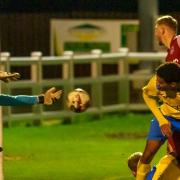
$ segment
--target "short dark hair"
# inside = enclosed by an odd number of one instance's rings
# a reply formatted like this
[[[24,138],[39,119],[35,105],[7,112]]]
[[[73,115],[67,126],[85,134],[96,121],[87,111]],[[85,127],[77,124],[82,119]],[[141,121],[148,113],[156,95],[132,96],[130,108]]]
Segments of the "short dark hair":
[[[180,65],[176,63],[172,62],[168,62],[168,63],[161,64],[156,70],[156,74],[161,78],[165,80],[164,81],[167,83],[171,83],[174,82],[179,83],[180,81]]]
[[[161,25],[165,25],[169,27],[175,32],[177,33],[177,29],[178,23],[176,19],[169,15],[167,15],[159,17],[156,21],[156,24]]]

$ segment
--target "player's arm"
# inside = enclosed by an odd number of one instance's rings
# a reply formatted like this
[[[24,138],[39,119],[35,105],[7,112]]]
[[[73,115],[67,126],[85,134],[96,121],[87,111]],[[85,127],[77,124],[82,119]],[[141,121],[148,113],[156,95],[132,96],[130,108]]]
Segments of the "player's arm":
[[[160,127],[161,126],[165,124],[168,124],[168,122],[161,112],[157,104],[157,102],[156,98],[148,95],[144,89],[143,92],[143,97],[145,102],[152,112],[157,119],[159,123]]]
[[[20,95],[14,96],[2,94],[0,96],[0,105],[3,106],[10,106],[27,105],[32,105],[40,103],[41,104],[50,105],[52,104],[59,99],[60,99],[62,92],[62,90],[58,90],[58,91],[53,87],[48,90],[43,94],[36,96]]]
[[[60,99],[61,96],[63,91],[61,90],[57,90],[55,89],[57,88],[53,87],[49,89],[43,94],[38,97],[39,99],[39,103],[42,103],[46,105],[51,105],[59,99]]]
[[[157,97],[156,82],[156,78],[155,75],[143,89],[143,97],[145,102],[154,115],[157,119],[159,123],[159,125],[161,128],[163,134],[169,136],[172,134],[170,127],[170,125],[168,121],[164,116],[160,110],[158,105],[157,103],[158,95]]]
[[[2,81],[7,83],[11,81],[15,81],[19,79],[20,78],[20,74],[16,72],[15,73],[11,73],[3,71],[0,71],[0,80],[2,80]]]
[[[38,102],[38,96],[28,96],[24,95],[10,96],[12,95],[1,94],[0,97],[0,105],[3,106],[11,106],[26,105],[30,105],[37,104]]]
[[[152,97],[147,95],[145,91],[143,91],[143,96],[144,100],[149,108],[152,112],[158,121],[159,123],[159,125],[161,129],[162,133],[168,137],[172,135],[172,133],[169,122],[168,121],[163,115],[160,110],[157,104],[157,101]]]

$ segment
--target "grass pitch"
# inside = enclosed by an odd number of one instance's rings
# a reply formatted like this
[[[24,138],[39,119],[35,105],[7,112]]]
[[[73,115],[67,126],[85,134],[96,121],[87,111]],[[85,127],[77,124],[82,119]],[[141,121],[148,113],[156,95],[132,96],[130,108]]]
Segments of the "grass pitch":
[[[81,116],[70,125],[61,125],[33,127],[18,126],[10,128],[4,128],[4,153],[5,157],[4,162],[4,172],[5,180],[129,180],[134,179],[127,167],[127,157],[132,153],[136,151],[142,151],[145,144],[145,136],[148,130],[152,114],[128,114],[126,115],[110,115],[104,116],[101,120],[95,119],[91,119],[85,116]],[[154,164],[165,152],[165,148],[162,147],[155,159]]]

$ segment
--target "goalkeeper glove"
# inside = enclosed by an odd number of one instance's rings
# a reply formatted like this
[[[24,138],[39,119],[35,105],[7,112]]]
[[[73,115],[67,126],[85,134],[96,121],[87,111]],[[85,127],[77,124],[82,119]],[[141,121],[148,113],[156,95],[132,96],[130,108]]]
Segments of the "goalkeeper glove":
[[[59,99],[60,99],[62,92],[62,90],[58,90],[57,92],[55,87],[51,87],[53,88],[48,89],[45,93],[37,97],[39,97],[39,103],[42,103],[46,105],[51,105]]]
[[[10,73],[2,71],[0,71],[0,80],[2,80],[2,81],[7,83],[11,81],[15,81],[19,79],[20,78],[20,74],[18,73]]]

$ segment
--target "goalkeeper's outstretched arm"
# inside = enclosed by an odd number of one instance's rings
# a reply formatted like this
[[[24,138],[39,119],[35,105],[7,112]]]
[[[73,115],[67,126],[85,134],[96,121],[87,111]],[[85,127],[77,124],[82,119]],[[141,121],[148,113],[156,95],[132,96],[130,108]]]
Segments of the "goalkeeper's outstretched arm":
[[[62,92],[62,90],[56,90],[56,88],[54,87],[52,87],[43,94],[34,96],[24,95],[19,95],[15,96],[3,94],[0,95],[0,105],[3,106],[11,106],[26,105],[43,104],[47,105],[51,105],[59,99],[60,99]]]

